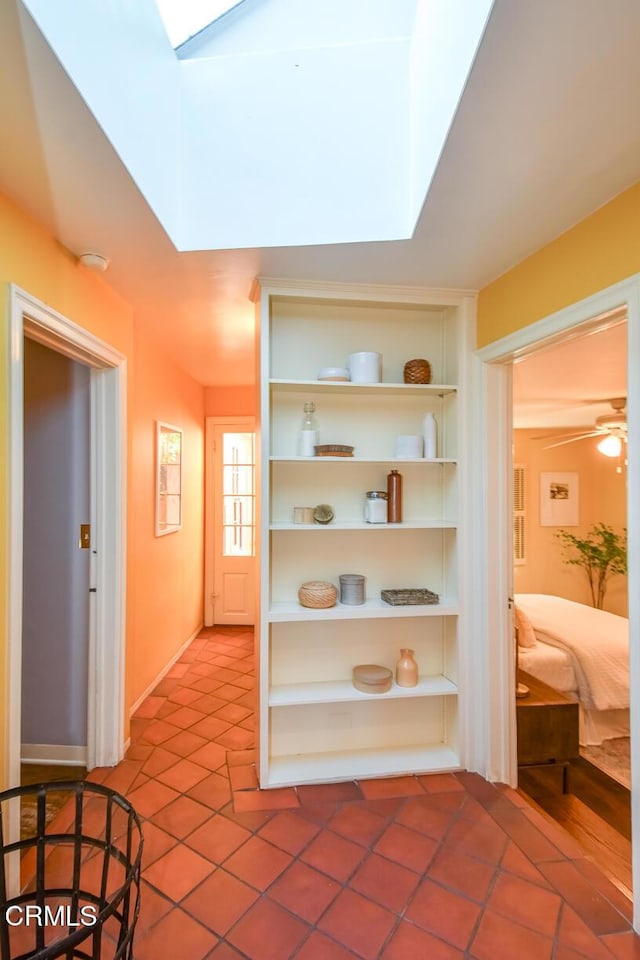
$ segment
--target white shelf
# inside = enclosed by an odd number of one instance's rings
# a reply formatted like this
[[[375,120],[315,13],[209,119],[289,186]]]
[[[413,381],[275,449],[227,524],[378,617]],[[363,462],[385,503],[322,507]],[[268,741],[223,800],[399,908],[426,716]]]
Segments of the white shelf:
[[[280,682],[263,683],[260,738],[260,780],[264,787],[460,769],[464,748],[457,684],[444,674],[456,676],[463,591],[458,580],[461,546],[458,531],[464,529],[464,476],[457,475],[464,456],[461,399],[466,387],[468,345],[472,340],[472,306],[459,298],[393,288],[363,288],[357,298],[325,284],[316,295],[314,285],[290,291],[265,280],[260,289],[261,337],[262,502],[264,507],[261,550],[262,600],[259,635],[261,675]],[[385,694],[363,694],[351,685],[351,664],[384,657],[398,646],[414,646],[425,654],[420,661],[425,674],[414,688],[393,687]],[[326,609],[303,608],[297,596],[301,570],[312,557],[317,576],[330,580],[338,568],[366,571],[370,596],[362,605],[339,604]],[[399,524],[371,524],[364,522],[364,496],[369,487],[383,489],[389,469],[399,469],[404,479],[404,521]],[[364,348],[362,344],[383,355],[385,383],[316,380],[319,369]],[[322,440],[354,445],[354,457],[299,457],[296,442],[303,403],[313,400],[318,411]],[[439,458],[394,457],[398,436],[418,433],[428,411],[437,417]],[[426,585],[442,594],[439,604],[393,606],[381,600],[380,588]],[[330,524],[293,524],[293,504],[311,505],[329,500],[337,518]],[[403,367],[411,356],[429,357],[435,383],[403,383]]]
[[[417,685],[411,688],[401,687],[394,683],[389,691],[383,694],[368,694],[355,689],[350,680],[275,685],[271,687],[269,695],[269,707],[276,707],[322,703],[355,702],[366,700],[384,700],[406,698],[448,696],[457,695],[457,685],[442,675],[421,677]]]
[[[389,383],[385,382],[372,384],[355,383],[348,381],[297,380],[273,378],[269,381],[272,390],[280,392],[307,392],[311,390],[327,393],[346,393],[353,392],[361,394],[386,394],[397,393],[403,395],[413,394],[418,395],[433,394],[441,397],[457,392],[457,386],[450,384],[421,384]]]
[[[452,600],[442,600],[439,604],[419,605],[390,605],[380,599],[369,599],[362,605],[347,605],[339,603],[332,607],[323,609],[305,608],[296,601],[272,602],[267,618],[269,622],[285,622],[327,620],[370,619],[394,619],[398,618],[455,616],[459,613],[458,605]]]
[[[406,530],[429,529],[457,529],[456,522],[436,519],[428,519],[395,523],[369,523],[358,520],[333,522],[326,524],[313,523],[309,524],[294,523],[287,521],[275,521],[269,525],[272,531],[317,531],[368,530]]]
[[[294,462],[318,464],[324,462],[361,463],[398,464],[402,463],[411,464],[457,464],[457,458],[435,458],[431,459],[423,458],[404,458],[390,457],[382,458],[360,457],[332,457],[328,456],[318,457],[314,456],[310,457],[292,456],[271,456],[269,461],[289,463]]]
[[[460,758],[453,749],[443,744],[428,746],[401,746],[393,748],[348,750],[328,753],[272,757],[267,787],[273,787],[309,783],[328,782],[407,774],[453,771],[461,769]]]

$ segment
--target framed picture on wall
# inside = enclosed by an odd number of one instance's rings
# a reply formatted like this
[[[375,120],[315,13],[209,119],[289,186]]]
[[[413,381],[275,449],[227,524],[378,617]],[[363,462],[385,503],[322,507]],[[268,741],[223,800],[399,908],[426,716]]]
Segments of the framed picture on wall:
[[[578,472],[565,472],[561,473],[540,473],[540,526],[577,526],[579,522],[579,495]]]
[[[156,491],[155,514],[155,536],[161,536],[180,530],[182,523],[182,445],[183,434],[180,428],[162,421],[156,421]]]

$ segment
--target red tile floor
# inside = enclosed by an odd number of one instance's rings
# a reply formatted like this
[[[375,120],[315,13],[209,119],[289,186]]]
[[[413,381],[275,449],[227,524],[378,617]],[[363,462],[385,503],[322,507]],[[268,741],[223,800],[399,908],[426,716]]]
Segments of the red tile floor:
[[[630,931],[631,904],[594,866],[565,834],[526,804],[516,792],[467,773],[396,778],[259,791],[254,766],[253,634],[243,628],[212,628],[201,633],[143,704],[132,721],[132,743],[125,760],[113,769],[97,769],[89,776],[126,794],[144,820],[142,903],[134,950],[136,960],[405,960],[503,960],[640,960],[640,940]]]

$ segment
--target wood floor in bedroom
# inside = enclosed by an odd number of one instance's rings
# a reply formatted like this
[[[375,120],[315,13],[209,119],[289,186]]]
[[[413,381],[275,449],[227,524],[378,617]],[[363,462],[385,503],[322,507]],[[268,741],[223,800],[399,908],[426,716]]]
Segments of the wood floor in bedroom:
[[[521,782],[520,790],[535,805],[570,833],[586,853],[622,890],[630,895],[632,884],[631,861],[631,832],[630,791],[621,785],[584,759],[572,761],[568,775],[568,793],[551,796],[540,796],[533,783]]]

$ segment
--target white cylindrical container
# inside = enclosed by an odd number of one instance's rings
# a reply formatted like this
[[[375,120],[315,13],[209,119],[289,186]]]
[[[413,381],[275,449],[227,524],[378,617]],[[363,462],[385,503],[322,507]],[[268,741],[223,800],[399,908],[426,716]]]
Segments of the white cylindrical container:
[[[382,381],[382,354],[374,352],[357,352],[349,355],[347,363],[350,375],[351,382],[360,383],[377,383]]]
[[[388,500],[386,491],[369,491],[366,493],[364,518],[366,523],[387,523],[387,504]]]
[[[420,435],[399,435],[396,437],[395,452],[395,457],[403,459],[413,459],[422,458],[423,454],[423,437]]]
[[[424,456],[427,459],[435,459],[437,456],[437,424],[433,413],[430,412],[425,415],[423,422]]]

